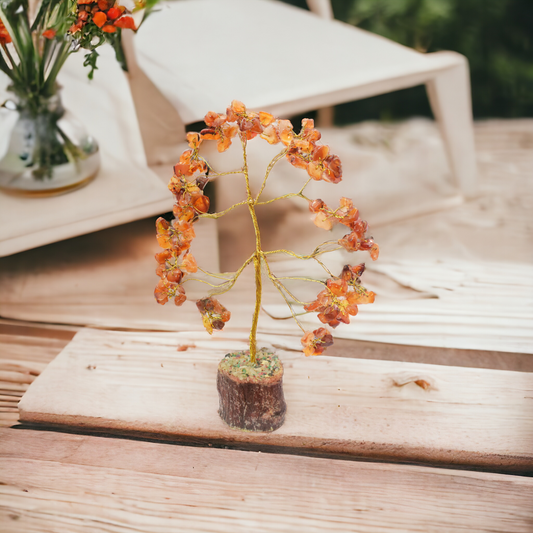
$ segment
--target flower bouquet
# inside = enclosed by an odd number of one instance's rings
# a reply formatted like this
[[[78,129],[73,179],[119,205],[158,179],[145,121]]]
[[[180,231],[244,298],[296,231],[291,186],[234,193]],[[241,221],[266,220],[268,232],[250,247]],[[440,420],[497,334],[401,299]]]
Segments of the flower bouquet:
[[[358,210],[349,198],[341,198],[339,207],[331,208],[321,200],[308,198],[304,191],[312,179],[335,184],[341,181],[342,169],[339,157],[330,153],[329,146],[320,144],[321,135],[311,119],[303,119],[300,132],[296,133],[290,121],[278,119],[268,113],[249,111],[241,102],[233,101],[225,114],[210,112],[204,117],[207,128],[198,133],[187,133],[189,149],[183,152],[168,186],[176,200],[173,210],[174,219],[170,222],[161,217],[156,222],[157,240],[163,251],[156,254],[157,266],[156,273],[161,278],[155,290],[156,301],[163,305],[171,299],[180,307],[187,299],[184,284],[196,281],[208,285],[211,292],[196,303],[207,331],[222,330],[232,315],[216,297],[231,289],[245,268],[253,263],[255,274],[255,303],[247,351],[227,354],[219,365],[217,381],[220,401],[220,415],[231,427],[257,431],[273,431],[283,424],[286,409],[282,388],[283,367],[278,357],[264,348],[258,348],[256,338],[262,295],[262,272],[271,281],[284,299],[303,334],[301,341],[305,356],[319,355],[334,342],[329,328],[321,327],[307,332],[299,320],[294,305],[303,306],[304,312],[317,312],[319,321],[333,329],[342,323],[348,324],[358,311],[358,305],[374,302],[375,294],[362,286],[360,278],[365,268],[364,264],[346,265],[338,275],[331,272],[321,259],[322,254],[342,249],[352,252],[366,250],[374,261],[379,255],[378,245],[366,235],[368,225],[359,216]],[[209,273],[198,266],[190,251],[191,242],[195,236],[194,222],[200,218],[219,218],[239,206],[247,206],[255,233],[255,250],[234,274]],[[261,244],[261,234],[255,208],[289,198],[299,198],[308,203],[315,225],[324,230],[331,230],[337,223],[346,226],[348,232],[340,240],[326,240],[307,255],[301,255],[286,249],[263,251]],[[242,174],[246,187],[246,198],[221,212],[209,213],[210,201],[203,191],[209,181],[230,174]],[[301,189],[263,202],[261,197],[273,168],[283,159],[306,172]],[[281,144],[281,150],[267,166],[259,191],[254,196],[250,186],[250,172],[247,159],[247,143],[256,137],[266,140],[270,144]],[[201,144],[215,140],[219,152],[226,151],[235,137],[241,142],[243,157],[242,167],[229,172],[217,172],[200,153]],[[269,260],[275,254],[283,254],[305,261],[315,261],[324,271],[326,279],[315,279],[303,276],[281,277],[275,274]],[[321,287],[315,301],[303,302],[286,287],[285,280],[299,280],[317,284]]]
[[[0,155],[0,187],[7,191],[35,195],[56,194],[80,187],[95,177],[99,167],[99,155],[97,142],[66,113],[61,103],[57,76],[68,57],[82,49],[86,51],[84,65],[88,67],[88,75],[91,80],[97,67],[98,48],[106,42],[112,45],[123,69],[128,70],[121,43],[122,31],[128,29],[137,30],[157,0],[141,0],[128,6],[110,0],[42,0],[36,5],[26,0],[0,0],[0,69],[9,79],[8,89],[12,97],[2,106],[18,114],[5,153]]]

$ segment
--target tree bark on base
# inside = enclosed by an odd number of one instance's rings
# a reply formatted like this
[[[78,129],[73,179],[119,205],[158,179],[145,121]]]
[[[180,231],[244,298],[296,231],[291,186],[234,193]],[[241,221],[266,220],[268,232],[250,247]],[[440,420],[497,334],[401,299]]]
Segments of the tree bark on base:
[[[282,372],[277,375],[265,378],[258,383],[240,379],[219,368],[217,376],[217,384],[220,406],[219,413],[221,417],[230,427],[244,430],[269,432],[278,429],[284,422],[286,411],[286,406],[282,386]]]

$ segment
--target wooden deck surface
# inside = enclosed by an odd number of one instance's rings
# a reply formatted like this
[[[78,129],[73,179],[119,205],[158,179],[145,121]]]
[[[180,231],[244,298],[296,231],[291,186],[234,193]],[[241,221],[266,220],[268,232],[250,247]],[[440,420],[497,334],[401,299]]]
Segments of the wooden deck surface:
[[[102,437],[48,430],[37,431],[18,425],[18,402],[28,385],[67,344],[77,328],[29,324],[3,320],[0,324],[0,387],[3,402],[0,417],[0,529],[5,533],[41,531],[65,532],[193,531],[234,532],[262,531],[417,532],[446,532],[460,529],[474,532],[529,533],[533,526],[533,479],[525,476],[386,463],[375,463],[230,449],[205,444],[200,447],[113,437]],[[357,343],[347,344],[344,355],[358,351]]]
[[[4,532],[52,531],[69,533],[100,531],[126,532],[133,531],[202,531],[246,533],[251,531],[306,532],[418,532],[422,531],[443,532],[459,529],[471,532],[531,532],[533,479],[524,477],[399,465],[368,463],[208,448],[199,448],[47,432],[0,430],[0,522]]]
[[[501,260],[481,297],[488,317],[493,307],[512,322],[498,321],[498,327],[484,324],[500,342],[498,349],[454,349],[337,339],[328,352],[328,364],[338,369],[343,357],[353,369],[387,368],[385,381],[373,382],[369,373],[360,376],[361,391],[376,395],[376,406],[385,407],[395,393],[394,424],[398,435],[408,435],[411,452],[418,441],[426,445],[442,434],[448,455],[456,445],[471,451],[491,450],[489,462],[459,462],[444,455],[439,467],[402,464],[406,454],[379,455],[342,456],[325,446],[274,446],[259,442],[248,448],[225,439],[204,438],[184,442],[156,441],[161,435],[127,436],[116,433],[97,436],[78,428],[69,432],[45,425],[39,430],[19,423],[18,401],[48,365],[66,347],[81,326],[137,330],[140,336],[151,330],[180,330],[191,332],[201,329],[197,317],[181,319],[178,309],[153,305],[153,220],[138,221],[0,260],[0,441],[0,532],[33,533],[209,531],[232,532],[266,531],[343,532],[533,532],[533,487],[531,475],[532,357],[505,344],[514,336],[513,319],[528,320],[528,288],[509,266],[517,253],[519,264],[531,265],[530,185],[531,181],[531,120],[477,123],[476,131],[483,195],[458,217],[454,209],[426,217],[433,244],[446,245],[450,230],[442,221],[453,218],[452,230],[466,239],[466,259]],[[416,220],[406,221],[382,248],[392,254],[398,236],[402,251],[411,261],[415,249],[426,255],[428,244],[400,242],[415,235]],[[286,350],[289,363],[296,344],[284,340],[276,321],[265,322],[264,334],[279,336],[278,350]],[[242,319],[250,316],[243,306],[228,325],[229,338],[243,339]],[[418,329],[402,304],[392,315],[407,318],[402,328]],[[394,286],[400,304],[411,290],[399,277]],[[463,300],[450,323],[464,326]],[[345,416],[356,404],[330,403]],[[461,293],[482,287],[488,276],[464,287]],[[94,378],[109,364],[82,370]],[[57,391],[70,388],[69,375],[57,384]],[[414,377],[427,378],[428,390],[413,383]],[[217,259],[213,249],[204,246],[205,260]],[[510,293],[519,296],[520,310],[508,302]],[[369,408],[362,420],[375,427]],[[413,421],[429,420],[429,424],[407,427]],[[228,246],[223,263],[236,251]],[[402,373],[415,367],[426,374]],[[469,442],[469,430],[475,431],[476,442]],[[474,313],[476,320],[484,323],[484,314]],[[426,272],[441,274],[429,264]],[[461,400],[454,405],[451,391]],[[400,418],[411,411],[411,421]],[[423,456],[410,458],[424,463]]]

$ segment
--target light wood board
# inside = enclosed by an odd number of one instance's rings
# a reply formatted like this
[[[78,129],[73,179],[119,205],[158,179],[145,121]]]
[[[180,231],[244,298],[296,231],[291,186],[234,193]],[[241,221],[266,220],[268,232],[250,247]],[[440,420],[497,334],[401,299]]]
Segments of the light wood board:
[[[224,443],[244,447],[270,446],[377,459],[480,467],[498,471],[533,472],[533,375],[526,373],[332,357],[305,358],[301,353],[282,349],[287,340],[282,336],[260,336],[261,345],[275,344],[285,367],[284,387],[288,410],[286,424],[272,434],[234,431],[223,423],[217,414],[218,400],[215,382],[218,361],[230,350],[246,348],[246,337],[236,335],[209,337],[206,333],[141,333],[88,330],[79,331],[73,340],[33,383],[19,404],[20,420],[27,423],[66,426],[79,430],[142,434],[155,438],[176,440],[189,439]],[[185,351],[177,351],[178,345],[192,345]],[[421,380],[428,385],[425,389],[415,383]]]
[[[458,471],[402,465],[378,464],[219,449],[199,448],[67,434],[0,429],[0,525],[3,532],[53,531],[57,533],[154,531],[161,532],[192,531],[235,533],[255,531],[302,532],[447,532],[451,531],[519,533],[531,532],[532,517],[533,479],[499,474]]]

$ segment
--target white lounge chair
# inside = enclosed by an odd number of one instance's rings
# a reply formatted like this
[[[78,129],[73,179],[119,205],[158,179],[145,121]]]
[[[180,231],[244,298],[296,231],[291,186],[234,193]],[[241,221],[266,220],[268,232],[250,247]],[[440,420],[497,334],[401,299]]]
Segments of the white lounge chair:
[[[418,85],[425,84],[433,111],[441,129],[452,171],[463,194],[468,198],[476,194],[476,168],[468,64],[465,57],[455,52],[420,53],[381,37],[333,19],[329,0],[307,0],[310,12],[273,0],[179,0],[163,6],[163,11],[150,17],[134,39],[138,64],[175,109],[185,125],[202,120],[207,110],[222,111],[233,98],[243,101],[249,108],[266,110],[278,116],[286,116]],[[152,146],[170,144],[177,138],[183,140],[184,130],[179,118],[175,117],[169,129],[153,114],[152,135]],[[150,163],[168,163],[155,157]],[[144,101],[145,117],[151,115]]]

